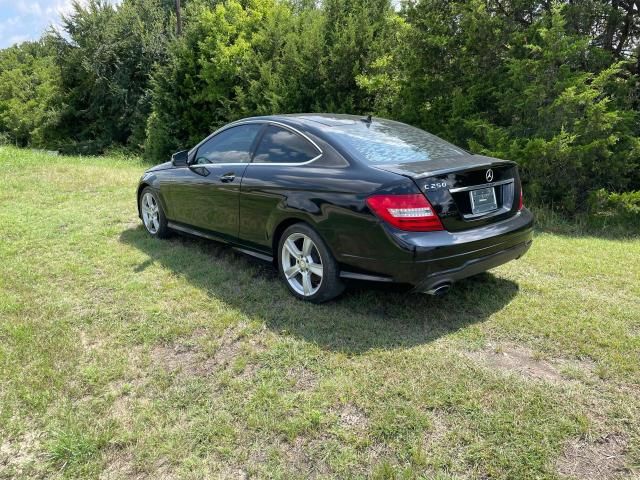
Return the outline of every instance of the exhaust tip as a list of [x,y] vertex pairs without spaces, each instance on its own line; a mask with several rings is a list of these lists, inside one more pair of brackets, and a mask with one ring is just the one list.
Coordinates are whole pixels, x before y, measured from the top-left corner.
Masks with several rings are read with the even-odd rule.
[[448,293],[451,288],[452,284],[448,282],[436,286],[426,292],[427,294],[435,296],[443,296]]

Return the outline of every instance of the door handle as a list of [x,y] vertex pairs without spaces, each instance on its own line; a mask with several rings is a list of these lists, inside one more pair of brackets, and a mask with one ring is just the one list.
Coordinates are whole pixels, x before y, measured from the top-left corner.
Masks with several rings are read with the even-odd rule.
[[234,181],[235,177],[235,173],[228,173],[221,176],[220,175],[220,180],[224,183],[228,183]]

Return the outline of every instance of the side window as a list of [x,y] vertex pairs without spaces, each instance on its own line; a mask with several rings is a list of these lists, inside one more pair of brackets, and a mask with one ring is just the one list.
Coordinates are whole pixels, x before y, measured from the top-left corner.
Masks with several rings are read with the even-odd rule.
[[234,127],[224,130],[207,141],[198,148],[194,164],[246,163],[250,162],[251,147],[258,133],[262,127],[262,124],[247,124]]
[[312,144],[306,139],[300,135],[286,129],[276,126],[270,125],[266,129],[256,151],[253,161],[255,163],[300,163],[308,161],[318,156],[321,152]]

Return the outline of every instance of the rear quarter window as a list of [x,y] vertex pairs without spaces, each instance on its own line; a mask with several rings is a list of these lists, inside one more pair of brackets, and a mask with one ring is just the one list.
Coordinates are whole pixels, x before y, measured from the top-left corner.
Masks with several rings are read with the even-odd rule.
[[314,145],[301,135],[287,129],[278,126],[268,125],[256,150],[253,163],[303,163],[311,160],[322,154]]

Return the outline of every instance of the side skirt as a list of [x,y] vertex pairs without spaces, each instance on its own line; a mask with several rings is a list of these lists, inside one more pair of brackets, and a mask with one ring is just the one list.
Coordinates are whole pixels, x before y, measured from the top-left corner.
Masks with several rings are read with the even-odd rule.
[[273,258],[272,256],[257,252],[243,248],[237,247],[233,247],[234,250],[244,254],[246,254],[267,262],[273,262]]
[[213,240],[217,242],[227,243],[228,245],[229,242],[223,238],[203,231],[170,221],[168,221],[167,226],[171,229],[193,235],[208,239]]
[[373,275],[364,274],[346,271],[340,271],[340,277],[343,278],[368,281],[385,282],[393,282],[392,278]]
[[174,230],[192,235],[211,240],[229,245],[236,251],[246,254],[267,262],[272,262],[273,258],[272,256],[251,250],[231,245],[229,240],[219,236],[194,228],[190,227],[170,221],[168,223],[168,227]]
[[[167,226],[171,229],[218,242],[229,244],[229,241],[223,238],[203,231],[170,221],[169,221]],[[349,279],[369,281],[380,282],[394,282],[391,278],[387,277],[372,275],[346,271],[340,271],[340,277]],[[234,250],[261,260],[272,263],[274,259],[273,256],[236,246],[231,246]]]

